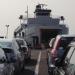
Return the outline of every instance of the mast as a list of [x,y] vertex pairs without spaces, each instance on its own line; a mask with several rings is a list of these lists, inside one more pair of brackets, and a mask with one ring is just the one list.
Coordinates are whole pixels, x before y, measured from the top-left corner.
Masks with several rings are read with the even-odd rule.
[[28,19],[28,4],[27,6],[27,10],[25,12],[27,15],[27,21]]

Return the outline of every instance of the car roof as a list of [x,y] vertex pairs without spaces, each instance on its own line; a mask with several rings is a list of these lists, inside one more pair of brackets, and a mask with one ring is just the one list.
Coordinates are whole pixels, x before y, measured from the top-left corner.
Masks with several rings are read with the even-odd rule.
[[[59,35],[59,36],[61,36],[61,37],[75,37],[75,35],[72,34]],[[58,35],[57,36],[58,36]]]
[[4,39],[0,38],[0,42],[4,42],[2,41],[7,42],[11,42],[15,41],[14,38],[2,38]]
[[14,40],[12,39],[0,39],[0,41],[8,42],[12,42]]
[[[12,49],[12,47],[14,48],[15,47],[15,48],[18,48],[18,46],[17,43],[15,43],[15,40],[13,38],[10,38],[10,39],[0,39],[0,42],[6,42],[7,43],[8,42],[8,43],[12,43],[12,46],[8,46],[8,45],[3,48],[11,48]],[[15,45],[14,44],[15,44]],[[13,45],[14,45],[14,46]],[[1,47],[2,48],[2,47]]]
[[13,38],[15,39],[24,40],[23,38]]

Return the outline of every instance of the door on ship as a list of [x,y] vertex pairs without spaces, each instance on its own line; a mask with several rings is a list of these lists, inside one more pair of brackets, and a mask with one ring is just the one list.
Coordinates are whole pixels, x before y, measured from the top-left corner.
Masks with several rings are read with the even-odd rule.
[[40,34],[41,39],[41,43],[42,43],[46,46],[44,47],[49,47],[49,41],[53,38],[58,34],[60,34],[58,33],[62,30],[56,29],[41,29],[40,32],[41,36]]
[[35,49],[39,43],[39,39],[38,36],[33,36],[33,45]]

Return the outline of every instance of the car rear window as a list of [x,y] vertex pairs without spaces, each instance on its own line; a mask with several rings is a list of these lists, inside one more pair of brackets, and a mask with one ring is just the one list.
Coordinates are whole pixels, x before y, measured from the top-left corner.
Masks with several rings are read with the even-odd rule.
[[12,48],[12,43],[10,42],[0,42],[0,47],[3,48]]
[[19,46],[24,45],[24,44],[23,40],[16,40],[16,42],[17,42]]
[[63,46],[61,47],[66,48],[73,39],[73,37],[62,37],[61,39],[60,46]]
[[12,49],[4,48],[3,49],[5,53],[13,53],[13,50]]

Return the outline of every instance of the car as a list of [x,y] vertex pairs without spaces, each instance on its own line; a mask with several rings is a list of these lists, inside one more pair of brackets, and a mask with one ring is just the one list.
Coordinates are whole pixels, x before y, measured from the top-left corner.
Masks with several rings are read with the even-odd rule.
[[[16,41],[19,47],[19,48],[21,51],[24,55],[25,57],[24,56],[26,62],[27,59],[28,60],[32,59],[31,58],[31,48],[30,50],[29,46],[25,40],[21,38],[15,38]],[[22,51],[23,51],[24,52],[22,52]]]
[[[48,56],[47,55],[48,68],[48,72],[52,74],[51,72],[54,72],[52,70],[57,66],[62,67],[63,66],[63,62],[65,59],[69,49],[67,49],[67,47],[71,42],[75,40],[75,36],[73,35],[58,35],[54,38],[56,39],[53,41],[52,47],[50,47],[50,49],[47,54]],[[60,61],[59,63],[57,62]],[[59,60],[60,59],[62,60]],[[51,70],[51,68],[52,68],[52,69]]]
[[6,58],[5,53],[1,47],[0,50],[0,75],[13,75],[14,73],[14,66],[13,66],[11,62],[11,64],[7,63],[7,59]]
[[17,71],[21,71],[19,70],[24,69],[24,57],[20,51],[19,52],[19,47],[17,43],[14,39],[0,39],[0,47],[4,50],[6,57],[8,61],[8,63],[13,63],[13,65],[15,68],[15,74]]

